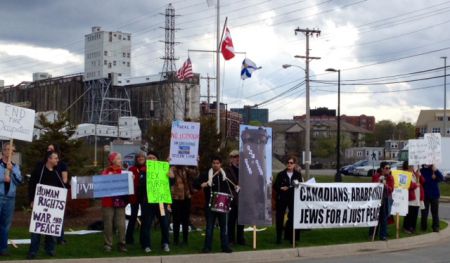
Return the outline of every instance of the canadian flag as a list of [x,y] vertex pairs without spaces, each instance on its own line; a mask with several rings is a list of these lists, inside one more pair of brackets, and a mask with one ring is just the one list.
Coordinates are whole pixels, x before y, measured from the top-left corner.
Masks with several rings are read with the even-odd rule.
[[221,51],[223,56],[225,60],[229,60],[233,58],[235,56],[234,52],[234,48],[230,33],[228,27],[225,30],[225,36],[223,41],[221,44]]

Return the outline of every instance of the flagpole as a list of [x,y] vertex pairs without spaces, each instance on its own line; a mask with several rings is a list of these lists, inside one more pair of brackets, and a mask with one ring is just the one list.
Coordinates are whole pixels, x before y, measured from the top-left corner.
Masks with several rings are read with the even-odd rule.
[[220,36],[220,0],[217,0],[217,18],[216,25],[217,29],[216,36],[216,124],[217,134],[220,134]]

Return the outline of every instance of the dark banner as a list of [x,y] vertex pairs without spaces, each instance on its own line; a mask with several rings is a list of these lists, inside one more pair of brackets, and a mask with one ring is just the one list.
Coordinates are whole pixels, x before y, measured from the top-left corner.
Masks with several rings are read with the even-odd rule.
[[272,132],[271,128],[240,125],[240,156],[239,179],[240,190],[239,199],[238,224],[245,225],[272,226],[272,207],[271,203],[272,189]]

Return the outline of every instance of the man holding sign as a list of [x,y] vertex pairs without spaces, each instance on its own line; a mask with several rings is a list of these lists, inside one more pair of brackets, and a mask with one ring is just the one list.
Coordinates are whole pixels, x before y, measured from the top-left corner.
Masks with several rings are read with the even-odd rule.
[[16,187],[21,184],[22,180],[20,169],[18,165],[11,162],[11,156],[14,151],[14,146],[9,144],[10,143],[5,143],[2,148],[2,158],[0,161],[0,256],[7,256],[8,254],[7,250],[9,230],[10,228],[14,212],[15,203]]
[[158,216],[161,228],[161,246],[164,252],[170,252],[169,243],[169,223],[167,205],[168,204],[172,203],[168,174],[169,172],[169,163],[165,162],[159,162],[155,152],[149,151],[147,155],[146,171],[146,175],[139,184],[141,200],[142,221],[141,232],[141,245],[145,252],[149,254],[152,250],[151,239],[151,228],[154,218]]
[[48,256],[55,256],[56,251],[56,238],[61,235],[62,228],[66,203],[67,191],[65,187],[61,176],[56,169],[59,159],[58,153],[52,152],[46,153],[46,164],[34,170],[31,176],[29,187],[29,195],[30,203],[33,208],[30,225],[31,239],[31,243],[27,258],[34,259],[38,253],[41,235],[45,235],[45,250]]

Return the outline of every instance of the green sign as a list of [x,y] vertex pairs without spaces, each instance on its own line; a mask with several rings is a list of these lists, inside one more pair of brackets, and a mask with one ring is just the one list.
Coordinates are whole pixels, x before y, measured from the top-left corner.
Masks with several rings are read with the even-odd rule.
[[169,171],[169,162],[155,161],[147,160],[146,164],[147,168],[147,191],[148,203],[164,203],[171,204],[172,202],[168,173]]

